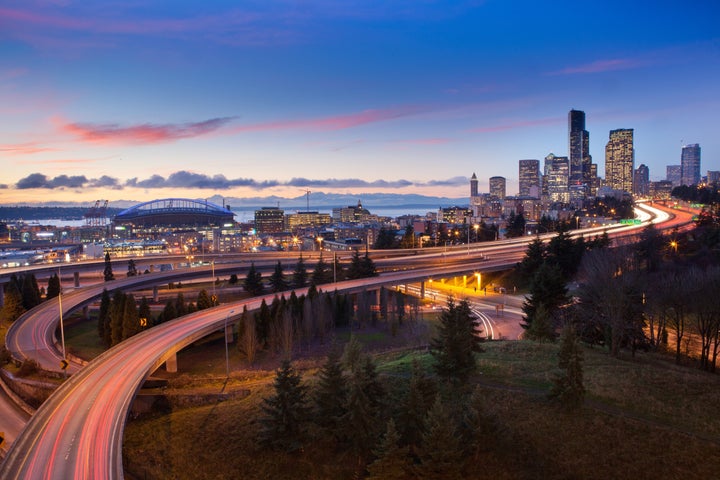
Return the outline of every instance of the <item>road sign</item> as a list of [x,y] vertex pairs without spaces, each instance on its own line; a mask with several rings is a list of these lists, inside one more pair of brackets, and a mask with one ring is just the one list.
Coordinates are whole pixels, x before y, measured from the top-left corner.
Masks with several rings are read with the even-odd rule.
[[2,447],[4,443],[5,439],[5,433],[1,431],[0,432],[0,447]]
[[68,369],[67,368],[69,364],[67,360],[66,359],[62,359],[60,363],[60,366],[62,370]]

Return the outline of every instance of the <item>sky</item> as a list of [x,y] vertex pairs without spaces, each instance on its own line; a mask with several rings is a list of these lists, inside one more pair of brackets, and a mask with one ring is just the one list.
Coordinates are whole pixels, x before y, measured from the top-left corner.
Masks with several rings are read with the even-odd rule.
[[61,201],[91,204],[99,199],[144,201],[172,197],[299,197],[308,191],[332,193],[409,193],[457,198],[469,196],[469,177],[476,172],[481,191],[487,191],[489,176],[506,176],[509,194],[517,193],[518,160],[568,154],[568,110],[585,110],[592,158],[604,176],[604,149],[611,129],[634,128],[635,166],[648,165],[651,180],[665,180],[666,165],[679,164],[682,144],[700,143],[702,151],[701,171],[720,170],[720,3],[714,0],[656,1],[368,0],[142,1],[0,0],[0,205]]

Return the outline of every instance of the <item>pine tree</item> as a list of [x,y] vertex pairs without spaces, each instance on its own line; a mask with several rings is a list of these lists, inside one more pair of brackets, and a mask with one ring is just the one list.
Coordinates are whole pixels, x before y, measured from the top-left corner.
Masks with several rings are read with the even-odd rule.
[[196,304],[197,310],[202,310],[207,309],[212,307],[212,301],[206,289],[201,289],[198,294]]
[[440,324],[438,328],[438,336],[431,340],[430,346],[431,352],[436,361],[434,367],[437,374],[441,377],[459,384],[465,383],[470,376],[476,372],[477,368],[475,353],[481,351],[479,338],[475,332],[475,320],[468,303],[465,299],[456,305],[451,297],[440,315]]
[[345,406],[346,412],[342,419],[342,426],[346,441],[353,452],[358,458],[358,463],[363,464],[362,460],[369,451],[369,447],[375,443],[378,432],[378,423],[377,410],[373,407],[373,403],[365,389],[366,383],[365,376],[362,368],[359,368],[350,374],[347,401]]
[[403,442],[413,449],[420,444],[424,427],[425,419],[437,393],[437,388],[433,381],[424,374],[421,364],[415,359],[412,365],[412,373],[409,384],[408,390],[401,403],[401,411],[399,419],[399,428],[402,433]]
[[110,255],[109,252],[106,252],[104,262],[104,272],[103,270],[104,281],[110,281],[114,280],[114,276],[110,259]]
[[261,406],[264,416],[260,421],[262,428],[260,439],[261,443],[274,448],[292,452],[300,449],[305,436],[305,424],[309,417],[309,409],[307,405],[307,387],[301,383],[301,374],[293,369],[290,360],[284,360],[277,371],[273,386],[274,390],[274,395],[264,399]]
[[543,263],[545,258],[546,250],[543,241],[537,236],[533,241],[528,244],[525,255],[518,266],[518,277],[525,282],[530,282]]
[[362,261],[361,267],[361,271],[364,278],[377,276],[378,274],[375,265],[373,261],[370,257],[368,252],[366,251]]
[[580,407],[583,403],[585,392],[583,381],[583,354],[576,334],[572,326],[568,325],[563,330],[560,342],[560,349],[558,353],[558,365],[561,370],[553,379],[553,385],[550,396],[558,401],[568,410],[574,410]]
[[60,280],[57,274],[53,274],[48,280],[48,285],[46,293],[46,299],[56,298],[60,293],[61,286],[60,285]]
[[110,345],[113,346],[121,342],[123,338],[123,327],[125,304],[125,295],[122,291],[118,290],[114,292],[111,302],[110,313]]
[[346,412],[345,407],[348,391],[347,380],[343,372],[339,348],[333,346],[328,353],[326,360],[318,373],[318,380],[315,388],[314,397],[316,423],[324,428],[337,439],[341,436],[340,425],[340,420]]
[[140,323],[141,329],[152,327],[154,323],[150,306],[147,299],[144,295],[141,299],[140,304],[138,308],[138,312]]
[[420,463],[416,468],[416,473],[420,479],[444,479],[453,480],[462,478],[462,469],[463,463],[462,450],[455,422],[444,408],[439,395],[438,395],[425,420],[425,432],[422,439],[422,445],[419,453]]
[[350,264],[346,273],[346,278],[351,280],[356,279],[362,278],[362,261],[360,257],[359,250],[355,249],[353,253]]
[[302,255],[300,255],[292,275],[292,286],[297,289],[305,287],[307,283],[308,274]]
[[252,296],[257,296],[261,294],[263,290],[262,278],[262,274],[257,270],[253,261],[249,269],[242,288]]
[[[522,307],[524,314],[522,326],[526,330],[530,328],[539,305],[542,305],[551,319],[558,307],[559,307],[567,302],[567,289],[565,285],[565,280],[558,266],[549,262],[544,262],[535,275],[531,283],[530,294],[525,301]],[[554,331],[550,339],[554,338]]]
[[263,298],[259,311],[254,314],[255,322],[255,326],[258,342],[260,345],[264,345],[266,346],[269,341],[270,327],[272,319],[270,310],[265,300]]
[[136,265],[133,258],[128,261],[128,267],[127,276],[130,277],[137,276],[137,274],[138,274]]
[[26,274],[21,277],[22,287],[21,293],[23,306],[26,310],[30,310],[41,303],[40,293],[36,278],[33,274]]
[[1,312],[2,321],[7,322],[13,322],[26,311],[22,303],[22,296],[16,285],[11,282],[5,287],[4,302]]
[[187,304],[185,302],[183,292],[179,292],[175,300],[175,308],[176,318],[181,317],[187,314],[188,312]]
[[408,473],[411,467],[408,448],[399,446],[400,436],[395,426],[393,419],[389,419],[387,423],[385,433],[375,452],[376,460],[368,466],[368,480],[403,480],[409,477]]
[[316,286],[333,282],[332,281],[332,273],[328,264],[323,260],[322,255],[318,260],[312,273],[310,282],[312,286]]
[[123,312],[122,335],[123,340],[130,338],[141,331],[139,312],[138,311],[134,296],[128,293],[125,297],[125,303]]
[[273,273],[269,279],[269,283],[271,287],[272,292],[275,293],[282,292],[288,290],[288,283],[285,278],[282,265],[280,261],[278,260]]
[[98,315],[98,334],[101,339],[107,348],[110,342],[106,343],[106,327],[109,327],[109,314],[111,303],[111,298],[109,293],[107,289],[103,289]]

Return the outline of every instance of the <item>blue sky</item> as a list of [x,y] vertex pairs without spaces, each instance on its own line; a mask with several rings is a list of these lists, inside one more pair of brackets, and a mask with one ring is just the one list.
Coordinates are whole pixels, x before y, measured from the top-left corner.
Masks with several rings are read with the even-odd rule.
[[665,165],[679,163],[682,143],[699,143],[702,148],[702,171],[720,170],[720,138],[716,113],[720,107],[720,7],[717,2],[623,1],[364,1],[356,0],[167,2],[42,0],[0,0],[0,157],[4,171],[0,181],[0,204],[44,201],[145,200],[167,197],[302,195],[304,190],[344,193],[394,192],[460,197],[469,195],[469,178],[475,171],[485,192],[489,176],[506,176],[510,194],[517,192],[518,160],[567,154],[567,113],[572,108],[585,110],[593,160],[604,173],[604,149],[610,129],[635,128],[636,165],[648,164],[652,180],[665,179]]

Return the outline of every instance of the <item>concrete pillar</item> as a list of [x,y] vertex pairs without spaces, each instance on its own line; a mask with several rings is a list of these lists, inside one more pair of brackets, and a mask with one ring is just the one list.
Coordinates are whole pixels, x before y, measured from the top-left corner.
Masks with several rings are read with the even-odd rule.
[[77,288],[80,286],[80,277],[79,272],[74,272],[73,276],[74,280],[74,287]]
[[228,322],[226,326],[225,327],[225,340],[228,344],[233,342],[234,338],[233,330],[233,326],[232,322]]
[[173,352],[172,356],[167,359],[165,363],[166,367],[166,371],[169,373],[177,373],[178,369],[177,360],[177,354]]
[[424,299],[425,297],[425,283],[426,282],[422,281],[420,283],[420,299]]
[[89,306],[84,306],[82,310],[83,317],[85,320],[89,319]]
[[157,286],[154,286],[153,289],[153,302],[156,303],[159,301],[159,291]]
[[408,283],[405,283],[404,286],[404,292],[403,292],[406,296],[408,293]]
[[4,306],[4,284],[0,284],[0,308]]
[[463,287],[466,288],[467,286],[467,275],[463,275]]

